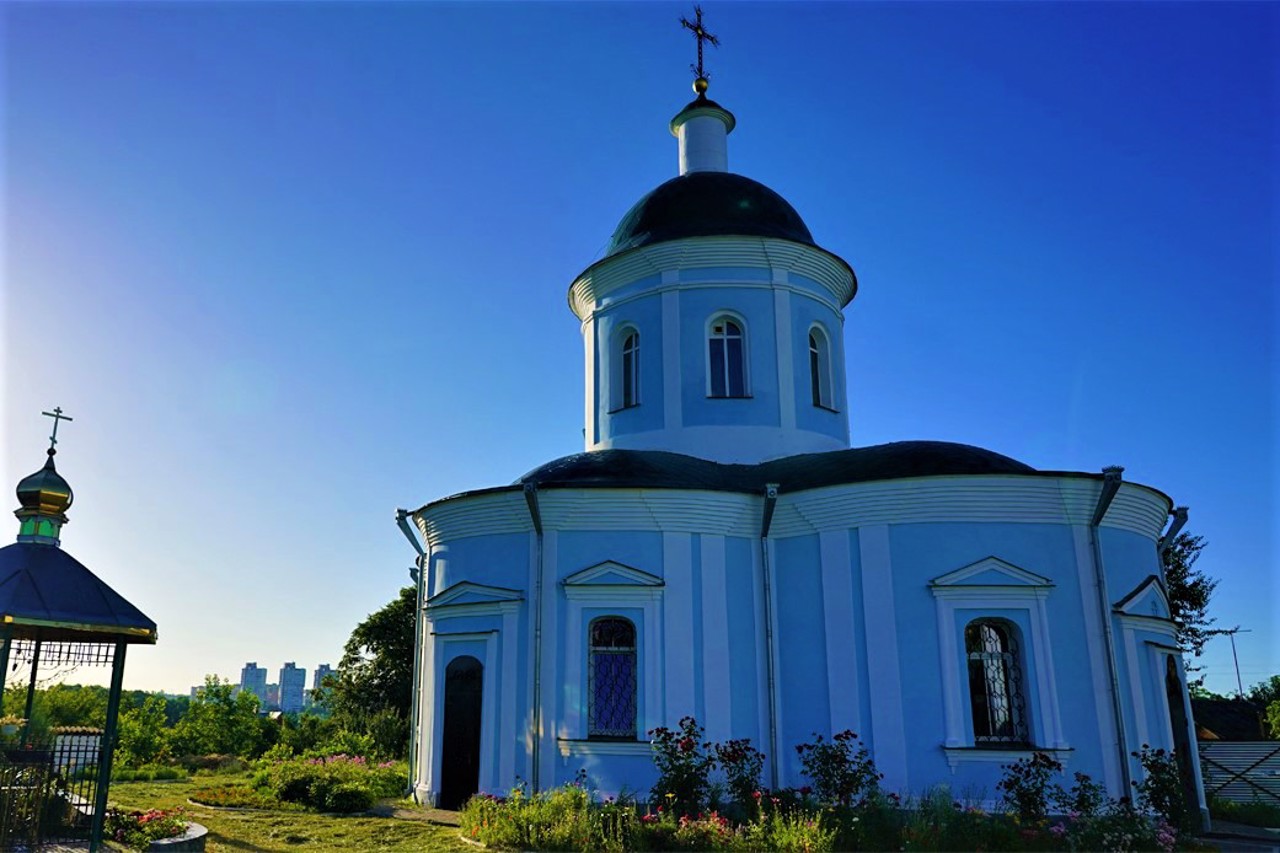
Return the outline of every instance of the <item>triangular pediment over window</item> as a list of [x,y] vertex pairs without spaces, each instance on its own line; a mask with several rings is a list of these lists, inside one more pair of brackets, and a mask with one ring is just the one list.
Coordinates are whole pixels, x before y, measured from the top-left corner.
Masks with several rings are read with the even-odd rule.
[[982,560],[935,578],[930,583],[930,587],[956,589],[970,587],[1014,587],[1031,589],[1053,587],[1054,583],[1050,579],[1021,568],[991,555]]
[[643,571],[612,561],[607,561],[579,571],[564,579],[562,583],[566,586],[582,587],[597,586],[660,587],[664,585],[663,579]]
[[1157,576],[1151,574],[1133,590],[1112,606],[1115,611],[1127,615],[1167,619],[1171,618],[1168,599],[1162,584]]
[[428,599],[425,606],[433,609],[438,607],[462,605],[483,605],[523,601],[523,595],[518,591],[510,589],[483,585],[465,581],[449,587]]

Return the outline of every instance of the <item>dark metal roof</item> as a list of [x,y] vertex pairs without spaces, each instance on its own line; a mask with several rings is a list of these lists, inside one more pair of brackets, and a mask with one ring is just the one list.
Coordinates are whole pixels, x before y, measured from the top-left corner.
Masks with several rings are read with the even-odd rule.
[[636,488],[688,489],[758,493],[769,483],[777,483],[784,493],[848,483],[916,477],[950,475],[1036,474],[1036,469],[1001,454],[973,446],[939,441],[906,441],[867,447],[791,456],[756,464],[726,464],[664,451],[606,450],[569,455],[537,467],[519,479],[518,484],[533,483],[539,487]]
[[76,642],[156,642],[156,624],[73,557],[57,546],[19,541],[0,549],[0,622],[13,628],[15,636],[39,636],[43,639]]
[[614,232],[605,255],[609,256],[638,247],[687,237],[727,235],[773,237],[816,246],[810,231],[794,208],[777,193],[760,183],[744,176],[723,172],[693,172],[668,180],[637,202],[623,218]]

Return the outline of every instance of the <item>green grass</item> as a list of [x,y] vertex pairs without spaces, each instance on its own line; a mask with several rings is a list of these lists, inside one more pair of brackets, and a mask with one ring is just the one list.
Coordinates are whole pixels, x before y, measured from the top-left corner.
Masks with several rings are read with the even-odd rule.
[[1211,817],[1246,825],[1270,828],[1280,827],[1280,806],[1259,801],[1247,803],[1237,803],[1212,797],[1209,804]]
[[360,816],[327,816],[304,812],[225,811],[189,804],[186,799],[193,790],[212,785],[248,783],[245,775],[219,775],[165,782],[114,782],[109,790],[112,804],[128,809],[183,808],[190,819],[208,828],[207,852],[212,853],[230,853],[234,851],[295,851],[301,848],[362,851],[474,851],[458,839],[456,827],[443,827],[417,820]]

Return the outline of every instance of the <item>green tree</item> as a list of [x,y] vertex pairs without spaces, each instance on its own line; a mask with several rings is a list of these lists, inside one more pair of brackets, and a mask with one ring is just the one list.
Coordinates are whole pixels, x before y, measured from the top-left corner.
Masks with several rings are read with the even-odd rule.
[[119,752],[121,765],[133,767],[140,766],[163,758],[167,749],[166,705],[165,696],[154,694],[147,697],[140,707],[130,708],[121,714],[119,722]]
[[230,683],[221,681],[217,676],[206,676],[205,685],[198,689],[196,698],[190,702],[187,712],[174,727],[172,734],[172,748],[177,755],[192,755],[228,754],[251,757],[259,755],[262,747],[258,716],[258,699],[249,691],[239,691]]
[[340,728],[372,736],[379,752],[394,757],[404,756],[407,746],[408,728],[405,722],[411,702],[416,589],[407,586],[389,603],[356,626],[344,648],[344,654],[335,673],[326,681],[322,699]]
[[1267,707],[1265,712],[1268,729],[1271,738],[1276,739],[1280,739],[1280,698],[1271,702]]
[[1267,705],[1280,700],[1280,675],[1273,675],[1268,679],[1253,685],[1249,690],[1246,695],[1249,700]]
[[1211,627],[1216,620],[1208,616],[1209,601],[1218,581],[1193,568],[1206,544],[1202,537],[1183,532],[1175,538],[1165,556],[1165,579],[1172,619],[1177,626],[1178,644],[1184,655],[1200,656],[1207,641],[1218,632]]

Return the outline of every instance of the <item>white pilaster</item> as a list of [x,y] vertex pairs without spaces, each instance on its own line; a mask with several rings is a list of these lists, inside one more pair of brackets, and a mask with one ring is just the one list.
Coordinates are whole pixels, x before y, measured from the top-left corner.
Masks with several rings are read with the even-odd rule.
[[1089,666],[1102,756],[1104,782],[1111,797],[1128,796],[1131,792],[1121,791],[1120,767],[1117,760],[1118,744],[1117,725],[1110,699],[1110,690],[1105,648],[1103,642],[1103,627],[1098,610],[1098,592],[1089,526],[1077,523],[1072,528]]
[[584,348],[585,409],[584,414],[584,448],[590,450],[599,440],[598,419],[600,402],[597,398],[595,367],[596,358],[595,349],[596,343],[597,321],[593,314],[582,325]]
[[674,726],[683,716],[695,713],[693,627],[694,623],[692,577],[692,539],[689,533],[663,533],[663,572],[666,591],[664,606],[669,609],[664,620],[666,655],[664,663],[666,676],[666,714],[665,725]]
[[558,731],[555,722],[561,719],[561,694],[563,689],[559,666],[560,648],[558,633],[558,592],[557,579],[558,541],[557,532],[549,530],[543,533],[542,576],[542,634],[541,715],[539,785],[544,790],[555,785],[555,765]]
[[505,791],[515,785],[515,754],[520,745],[517,738],[517,717],[516,690],[518,667],[518,613],[513,609],[503,615],[501,634],[501,716],[499,746],[499,771],[495,789]]
[[700,538],[703,645],[702,667],[707,739],[716,743],[732,738],[730,655],[729,651],[728,610],[725,557],[725,540],[723,536],[704,534]]
[[864,605],[864,622],[867,635],[868,683],[876,687],[871,692],[872,749],[876,765],[884,775],[884,786],[891,791],[908,791],[906,753],[896,621],[897,608],[893,588],[889,530],[888,525],[872,525],[859,528],[860,557]]
[[[792,348],[792,337],[790,292],[783,289],[774,289],[774,309],[777,371],[778,375],[778,399],[781,428],[785,430],[796,429],[796,393],[794,377],[794,362]],[[773,275],[775,284],[786,284],[787,274],[785,270],[774,268]]]
[[[677,431],[682,425],[681,370],[680,347],[680,317],[679,290],[671,289],[662,293],[661,300],[662,324],[662,360],[664,429]],[[676,275],[674,271],[663,271],[663,284],[667,284],[668,273],[674,282]]]
[[825,531],[819,533],[828,687],[832,734],[847,729],[860,731],[859,694],[860,675],[858,669],[859,652],[854,626],[852,578],[848,529]]
[[[1146,705],[1144,701],[1137,643],[1135,633],[1132,627],[1126,626],[1123,632],[1130,693],[1136,728],[1137,741],[1138,745],[1150,743]],[[1167,745],[1172,746],[1171,742]]]

